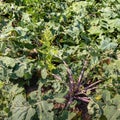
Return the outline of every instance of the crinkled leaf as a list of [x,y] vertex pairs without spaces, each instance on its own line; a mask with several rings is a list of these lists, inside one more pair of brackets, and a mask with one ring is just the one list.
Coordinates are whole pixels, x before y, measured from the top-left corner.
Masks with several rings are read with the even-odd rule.
[[0,61],[4,63],[7,67],[14,67],[16,63],[16,60],[12,58],[8,57],[0,57]]
[[10,118],[12,119],[10,120],[32,120],[30,119],[34,116],[35,112],[35,109],[34,109],[28,104],[23,96],[24,95],[19,94],[21,95],[17,95],[14,100],[13,100],[11,109],[12,115]]
[[53,120],[53,115],[54,115],[52,110],[53,108],[53,104],[51,103],[46,102],[48,101],[41,101],[40,104],[38,104],[37,108],[38,116],[40,120]]
[[100,49],[103,50],[108,50],[115,49],[116,48],[118,44],[115,42],[111,42],[109,38],[107,38],[101,41]]
[[15,70],[14,73],[15,73],[17,77],[23,77],[25,73],[26,68],[27,70],[27,65],[25,64],[21,64],[18,69],[19,70]]
[[94,101],[92,100],[91,99],[87,107],[88,109],[88,113],[93,116],[92,117],[93,120],[98,119],[101,117],[102,113],[102,112],[99,105]]

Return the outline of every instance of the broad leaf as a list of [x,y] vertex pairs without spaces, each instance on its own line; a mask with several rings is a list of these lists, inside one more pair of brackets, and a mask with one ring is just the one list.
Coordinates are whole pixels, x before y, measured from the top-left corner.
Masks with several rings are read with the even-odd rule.
[[35,109],[31,107],[33,106],[29,105],[29,103],[27,103],[23,95],[19,94],[21,95],[17,95],[14,100],[13,100],[11,109],[12,115],[10,118],[12,120],[32,120],[32,116],[33,117],[35,113]]

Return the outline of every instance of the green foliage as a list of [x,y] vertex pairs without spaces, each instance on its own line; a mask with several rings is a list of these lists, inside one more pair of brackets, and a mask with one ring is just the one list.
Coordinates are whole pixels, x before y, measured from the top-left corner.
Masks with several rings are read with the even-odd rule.
[[120,0],[84,0],[80,1],[76,0],[2,0],[0,3],[0,119],[11,120],[78,120],[88,120],[87,114],[89,113],[89,119],[96,120],[120,120],[120,101],[119,103],[120,95],[120,22]]

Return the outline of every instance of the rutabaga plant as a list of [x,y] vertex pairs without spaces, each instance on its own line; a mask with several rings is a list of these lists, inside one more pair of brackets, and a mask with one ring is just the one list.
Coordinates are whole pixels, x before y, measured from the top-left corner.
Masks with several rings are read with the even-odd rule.
[[[96,89],[97,87],[95,86],[101,82],[103,81],[101,80],[97,80],[96,82],[92,83],[87,86],[84,86],[83,82],[82,80],[84,76],[84,72],[87,67],[88,62],[86,59],[84,62],[81,72],[77,81],[75,80],[74,80],[72,72],[68,65],[65,61],[61,59],[62,60],[67,71],[67,73],[69,80],[69,84],[68,82],[69,87],[69,91],[65,97],[66,99],[66,103],[65,108],[68,108],[71,103],[72,105],[72,103],[74,100],[81,101],[89,103],[90,99],[88,94],[87,96],[87,93],[92,91]],[[56,79],[61,80],[63,79],[61,77],[54,74],[52,74]]]

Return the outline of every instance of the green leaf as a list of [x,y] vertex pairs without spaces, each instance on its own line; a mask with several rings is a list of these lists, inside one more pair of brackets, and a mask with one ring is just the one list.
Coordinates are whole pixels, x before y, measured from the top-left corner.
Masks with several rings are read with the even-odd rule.
[[[112,99],[110,96],[110,93],[109,90],[106,94],[106,97],[108,94],[109,98],[108,96],[107,99],[105,99],[106,104],[104,108],[103,107],[103,111],[104,117],[105,115],[107,119],[112,120],[118,120],[120,117],[120,103],[119,98],[120,100],[120,95],[119,94],[115,95]],[[109,102],[110,101],[112,102]]]
[[120,110],[120,109],[119,106],[120,108],[120,103],[119,98],[120,100],[120,95],[118,94],[116,94],[113,99],[112,101],[113,103],[114,104],[118,106],[118,110]]
[[71,120],[77,116],[76,113],[72,112],[69,112],[68,116],[68,120]]
[[94,34],[98,35],[102,33],[103,32],[100,27],[101,26],[94,26],[90,27],[91,28],[87,31],[92,35],[93,34],[94,36]]
[[0,81],[0,89],[4,86],[4,82]]
[[18,88],[18,84],[14,85],[13,85],[11,89],[10,88],[9,93],[13,96],[14,96],[23,92],[24,89],[19,87]]
[[116,48],[118,44],[115,42],[111,42],[110,38],[105,38],[107,39],[103,39],[101,42],[101,45],[99,46],[101,50],[108,50],[115,49]]
[[40,105],[39,103],[37,107],[38,116],[40,120],[53,120],[53,115],[54,115],[52,110],[53,108],[53,104],[51,103],[46,102],[48,101],[41,101]]
[[23,96],[23,95],[20,94],[16,96],[12,103],[11,112],[12,112],[12,116],[11,117],[10,116],[11,120],[31,120],[31,119],[35,114],[35,109],[34,109],[28,104]]
[[23,77],[25,73],[26,68],[27,70],[27,65],[25,64],[21,64],[18,69],[13,72],[15,73],[17,77]]
[[55,97],[54,100],[58,103],[64,103],[65,102],[65,98],[63,98],[57,97],[59,98]]
[[95,101],[91,100],[90,101],[87,107],[88,109],[88,113],[93,116],[92,117],[93,120],[98,119],[101,117],[102,113],[102,112],[100,108],[99,103],[98,105]]
[[16,60],[12,58],[8,57],[0,57],[0,61],[4,63],[7,67],[14,67],[16,63]]
[[45,69],[44,67],[41,71],[41,75],[43,79],[46,79],[47,75],[48,75],[46,67]]
[[105,102],[110,102],[111,100],[110,91],[106,90],[104,90],[103,93],[102,97]]

